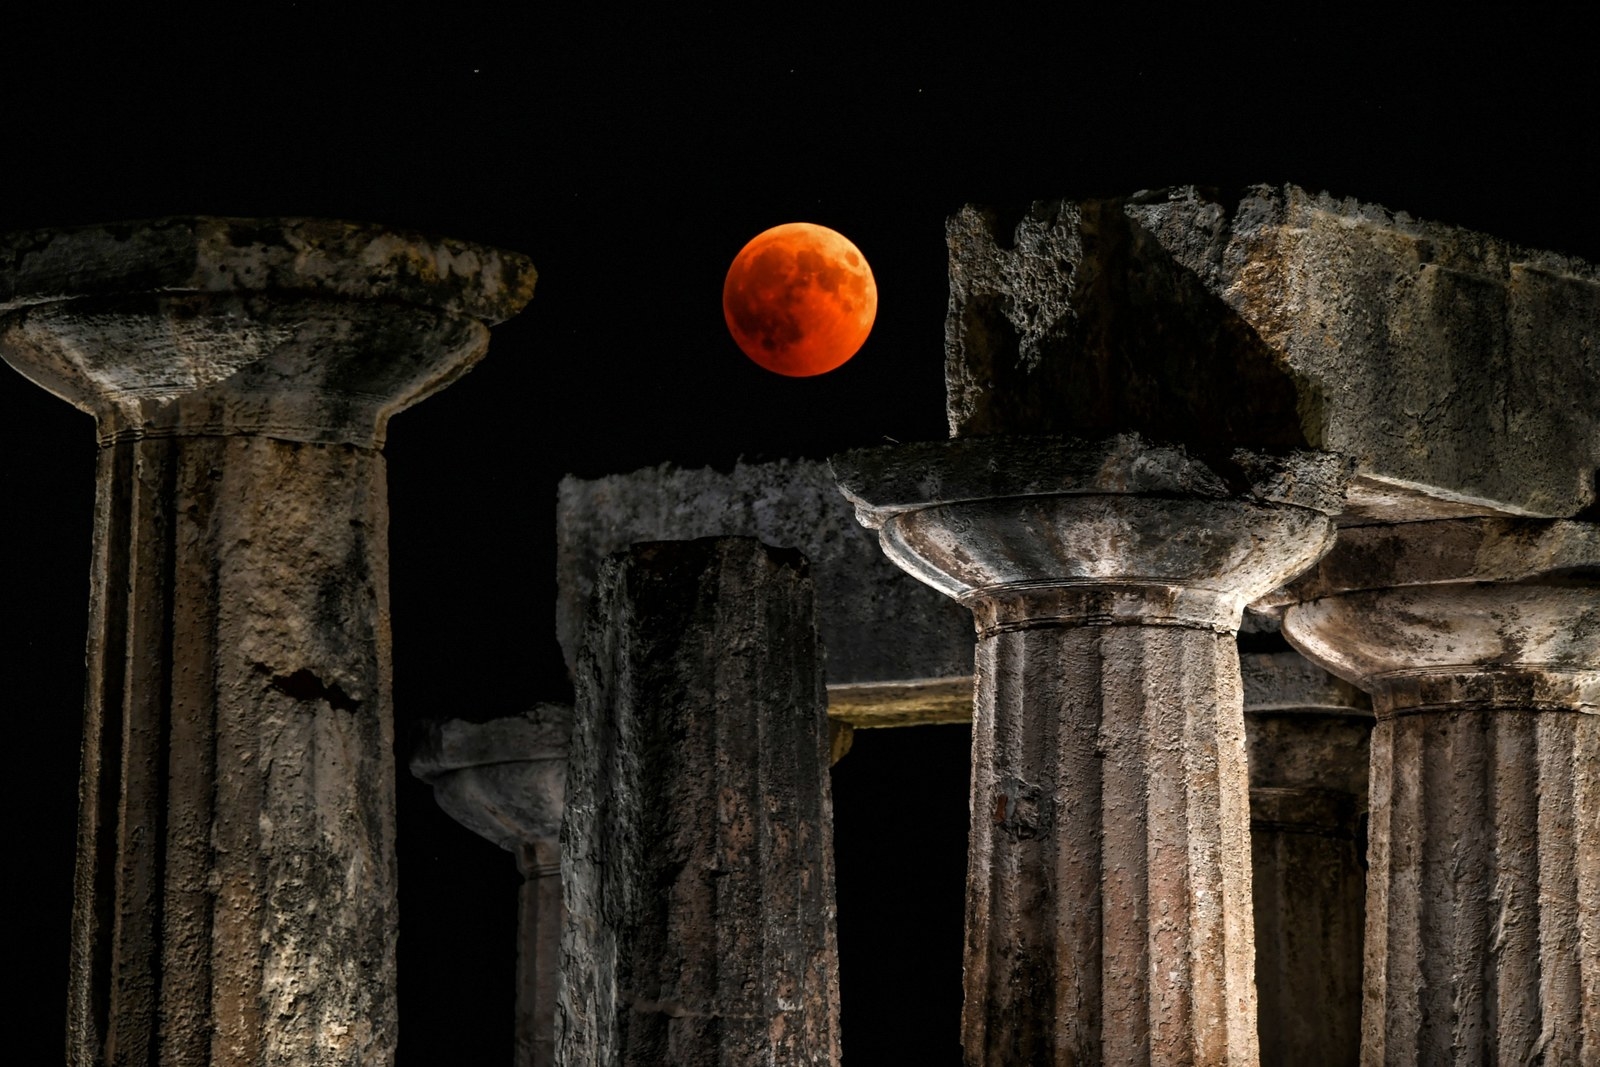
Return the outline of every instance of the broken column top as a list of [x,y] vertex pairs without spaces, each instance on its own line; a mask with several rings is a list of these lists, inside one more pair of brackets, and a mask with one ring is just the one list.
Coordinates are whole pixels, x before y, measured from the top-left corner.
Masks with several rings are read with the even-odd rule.
[[830,688],[861,683],[900,683],[932,679],[967,679],[972,669],[972,622],[968,611],[906,576],[884,557],[874,536],[857,524],[850,502],[840,495],[826,462],[786,460],[763,464],[738,463],[731,472],[657,467],[590,480],[566,477],[558,488],[556,628],[569,668],[575,663],[586,610],[602,558],[635,542],[738,535],[755,537],[770,545],[799,549],[811,562]]
[[1353,456],[1359,464],[1344,522],[1396,521],[1478,514],[1570,517],[1594,503],[1600,443],[1600,269],[1586,262],[1369,205],[1288,187],[1256,186],[1234,196],[1185,187],[1108,200],[1039,202],[1014,225],[973,206],[949,219],[950,301],[946,327],[948,409],[952,436],[1065,433],[1089,437],[1130,431],[1195,445],[1325,449]]
[[102,442],[149,436],[257,434],[295,441],[381,444],[388,417],[465,374],[487,348],[487,327],[517,313],[531,298],[536,272],[521,255],[467,243],[429,238],[370,225],[324,220],[191,217],[0,235],[0,355],[37,384],[96,417]]

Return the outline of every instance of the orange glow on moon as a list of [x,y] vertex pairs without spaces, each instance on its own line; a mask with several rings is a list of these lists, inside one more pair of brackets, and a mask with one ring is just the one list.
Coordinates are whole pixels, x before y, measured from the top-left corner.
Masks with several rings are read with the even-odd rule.
[[732,337],[745,354],[766,369],[791,377],[817,376],[837,368],[857,353],[873,326],[877,305],[877,289],[870,267],[856,246],[836,231],[811,223],[790,223],[771,228],[753,238],[738,254],[728,272],[722,296],[725,318]]

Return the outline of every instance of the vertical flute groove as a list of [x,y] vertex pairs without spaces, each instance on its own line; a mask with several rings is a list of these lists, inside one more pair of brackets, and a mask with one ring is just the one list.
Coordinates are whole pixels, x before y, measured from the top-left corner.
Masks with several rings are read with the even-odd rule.
[[1599,943],[1594,939],[1593,860],[1582,860],[1600,817],[1592,782],[1600,715],[1494,707],[1440,712],[1381,720],[1374,734],[1372,872],[1369,881],[1369,913],[1389,917],[1368,939],[1369,993],[1381,994],[1387,1009],[1366,1019],[1363,1062],[1370,1067],[1411,1063],[1589,1065],[1600,1059],[1594,1028],[1569,1024],[1592,1017]]

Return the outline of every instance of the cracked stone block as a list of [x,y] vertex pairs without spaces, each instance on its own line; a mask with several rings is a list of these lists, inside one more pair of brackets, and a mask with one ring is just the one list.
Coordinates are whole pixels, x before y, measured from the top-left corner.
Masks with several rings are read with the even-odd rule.
[[952,435],[1065,434],[1087,437],[1130,431],[1196,446],[1321,449],[1353,456],[1358,465],[1343,521],[1405,521],[1485,513],[1570,518],[1595,505],[1600,443],[1600,270],[1590,263],[1371,205],[1287,187],[1257,186],[1231,196],[1189,187],[1104,200],[1038,202],[1018,221],[970,206],[948,220],[950,299],[946,328],[948,411]]

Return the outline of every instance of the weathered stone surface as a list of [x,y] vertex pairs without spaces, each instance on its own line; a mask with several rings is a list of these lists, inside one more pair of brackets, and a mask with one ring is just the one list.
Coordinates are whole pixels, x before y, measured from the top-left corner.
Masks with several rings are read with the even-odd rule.
[[191,218],[0,237],[0,329],[8,361],[36,383],[96,417],[101,443],[135,437],[255,433],[292,441],[381,445],[389,417],[463,375],[487,351],[487,326],[515,313],[531,296],[535,273],[521,256],[454,242],[441,242],[354,224],[318,221]]
[[83,298],[120,298],[136,293],[296,294],[427,307],[493,324],[515,315],[531,298],[536,275],[525,256],[456,240],[427,237],[369,224],[306,218],[260,219],[209,217],[173,217],[150,220],[6,234],[0,238],[0,311]]
[[[0,355],[26,376],[95,415],[102,443],[95,525],[67,1058],[72,1067],[236,1064],[387,1065],[396,1043],[394,951],[396,921],[391,686],[384,463],[376,448],[387,416],[449,382],[484,352],[487,321],[512,313],[528,297],[533,273],[520,258],[340,224],[192,219],[0,237]],[[447,270],[443,249],[495,259],[493,269]]]
[[1600,444],[1600,271],[1590,264],[1380,208],[1289,188],[1259,186],[1233,197],[1187,188],[1103,201],[1037,203],[1013,228],[990,212],[968,207],[949,220],[951,295],[946,331],[949,410],[952,435],[1072,433],[1091,437],[1133,430],[1164,440],[1321,449],[1356,457],[1359,471],[1351,487],[1350,517],[1395,521],[1463,514],[1575,515],[1595,502]]
[[1307,656],[1371,691],[1378,720],[1372,739],[1368,914],[1387,918],[1367,928],[1363,1064],[1529,1062],[1590,1064],[1600,1058],[1600,839],[1600,542],[1591,523],[1480,519],[1346,529],[1330,561],[1290,588],[1307,599],[1286,609],[1283,632]]
[[822,638],[826,652],[830,715],[857,726],[895,725],[907,721],[944,721],[952,705],[951,686],[972,675],[971,617],[961,607],[909,580],[883,558],[871,534],[857,526],[849,503],[841,498],[826,463],[798,460],[759,464],[737,463],[732,473],[659,467],[592,480],[564,478],[558,491],[556,630],[570,668],[575,664],[587,606],[601,559],[635,542],[732,535],[753,536],[771,545],[800,549],[811,562]]
[[841,486],[892,560],[921,580],[972,607],[977,630],[963,1044],[968,1067],[1032,1064],[1256,1064],[1258,1047],[1248,843],[1249,811],[1241,685],[1235,635],[1245,604],[1296,574],[1331,545],[1344,465],[1332,456],[1235,454],[1224,464],[1124,437],[1078,445],[1057,440],[982,439],[848,453],[832,461]]
[[558,1020],[558,1062],[573,1067],[696,1067],[729,1064],[837,1064],[840,1053],[827,729],[811,582],[803,555],[743,538],[644,543],[609,558],[601,569],[577,673],[577,709],[561,855],[569,918],[561,946],[563,979]]
[[1372,727],[1370,702],[1364,693],[1293,652],[1241,654],[1251,802],[1251,839],[1261,1062],[1309,1067],[1346,1067],[1359,1061],[1365,887],[1363,819],[1367,804],[1368,740]]
[[558,839],[564,805],[568,747],[572,725],[571,707],[541,703],[525,714],[476,723],[457,720],[434,723],[409,763],[412,773],[433,787],[435,799],[445,811],[467,828],[515,854],[525,881],[519,893],[518,955],[514,1061],[516,1067],[550,1067],[554,1062],[554,1029],[560,935],[564,920]]

